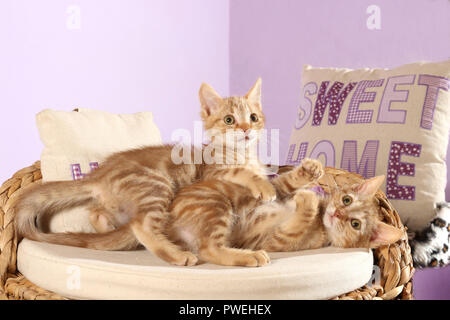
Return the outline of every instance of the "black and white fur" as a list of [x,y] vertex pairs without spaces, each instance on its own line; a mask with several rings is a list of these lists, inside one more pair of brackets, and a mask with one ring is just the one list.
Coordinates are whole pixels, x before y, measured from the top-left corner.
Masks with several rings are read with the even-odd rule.
[[423,229],[417,232],[409,234],[410,242],[414,264],[414,266],[419,268],[434,267],[441,267],[450,263],[450,203],[443,202],[436,204],[436,217]]

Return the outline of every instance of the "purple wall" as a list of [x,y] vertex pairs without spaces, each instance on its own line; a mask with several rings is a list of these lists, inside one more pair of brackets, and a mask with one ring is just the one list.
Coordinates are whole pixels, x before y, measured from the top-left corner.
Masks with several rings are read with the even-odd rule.
[[415,275],[413,278],[413,285],[414,295],[415,299],[420,300],[450,300],[450,266],[446,266],[448,267],[437,269],[429,269],[417,270]]
[[[201,83],[206,80],[220,93],[229,94],[229,1],[191,0],[154,0],[150,1],[88,0],[42,0],[38,1],[4,0],[0,6],[0,106],[3,114],[0,129],[0,181],[4,181],[19,169],[29,165],[40,158],[42,147],[35,124],[35,114],[45,108],[71,110],[75,107],[95,108],[108,111],[128,113],[148,110],[152,111],[165,141],[169,141],[173,130],[179,128],[193,129],[193,120],[199,120],[199,106],[197,93]],[[76,29],[78,22],[70,19],[75,16],[69,7],[75,3],[80,9],[80,29]]]
[[[284,160],[299,101],[302,65],[307,64],[315,66],[360,68],[365,67],[391,67],[421,60],[439,61],[450,59],[450,2],[446,0],[374,0],[309,1],[287,0],[230,0],[230,69],[230,94],[238,93],[258,76],[263,78],[263,106],[267,116],[269,128],[280,128],[280,159]],[[440,270],[418,271],[415,277],[415,289],[416,297],[421,299],[432,298],[450,299],[450,267]],[[374,4],[381,8],[381,30],[370,30],[366,27],[367,7]],[[447,186],[447,197],[450,201],[450,188]],[[447,161],[450,165],[450,151]],[[450,182],[450,169],[447,177]]]
[[[135,0],[60,1],[4,0],[0,6],[0,105],[2,112],[0,131],[0,181],[7,179],[17,170],[32,163],[39,158],[42,147],[36,128],[34,114],[45,108],[70,110],[77,106],[126,113],[151,110],[166,142],[170,141],[171,132],[178,128],[192,129],[192,122],[198,119],[197,91],[202,81],[210,83],[223,95],[244,93],[259,75],[263,77],[263,102],[268,120],[268,127],[281,129],[280,160],[284,160],[299,97],[302,65],[349,67],[390,67],[420,60],[442,60],[450,58],[450,2],[446,0],[343,0],[339,1],[327,0],[312,1],[290,0]],[[439,270],[418,271],[415,277],[416,298],[450,298],[449,286],[450,268]],[[381,30],[368,30],[366,26],[366,8],[373,3],[381,8]],[[76,4],[80,10],[80,20],[77,15],[70,6]],[[450,188],[447,193],[450,201]]]

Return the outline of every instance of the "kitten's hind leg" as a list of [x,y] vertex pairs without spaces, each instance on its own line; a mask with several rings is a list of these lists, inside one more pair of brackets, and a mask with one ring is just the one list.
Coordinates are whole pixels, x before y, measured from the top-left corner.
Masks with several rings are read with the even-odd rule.
[[308,229],[310,225],[316,218],[319,211],[319,199],[315,192],[308,190],[299,190],[295,195],[293,199],[296,204],[295,214],[283,224],[281,226],[280,230],[286,235],[290,235],[295,237],[301,235]]
[[127,208],[127,212],[130,217],[130,227],[134,235],[141,244],[148,250],[160,258],[169,263],[176,265],[190,266],[196,264],[198,260],[194,254],[188,251],[184,251],[167,237],[167,225],[170,217],[168,210],[169,205],[173,199],[175,190],[173,181],[167,176],[156,170],[148,169],[144,169],[140,167],[133,167],[129,170],[124,169],[117,176],[117,178],[111,178],[112,184],[110,188],[121,199],[116,201]]
[[317,196],[313,191],[305,190],[300,190],[295,195],[293,200],[295,201],[296,205],[295,211],[282,223],[275,229],[269,241],[263,247],[270,251],[291,251],[300,249],[298,246],[304,241],[304,237],[308,232],[312,223],[315,221],[318,213],[319,200]]
[[[171,264],[182,266],[192,266],[197,264],[198,260],[197,256],[191,252],[187,251],[183,251],[180,247],[170,241],[164,233],[156,227],[152,221],[153,219],[151,212],[141,221],[132,223],[132,229],[138,241],[146,247],[150,251],[163,260]],[[166,211],[165,216],[169,215]]]
[[319,203],[319,199],[314,191],[306,190],[300,190],[295,194],[294,199],[296,203],[296,210],[297,214],[301,214],[306,218],[305,221],[308,222],[317,215],[318,211]]
[[103,207],[99,205],[93,205],[88,208],[90,212],[89,215],[89,220],[92,226],[93,226],[97,233],[103,233],[115,230],[119,226],[115,224],[112,218],[110,213]]
[[204,248],[200,248],[199,253],[199,258],[204,261],[220,265],[235,266],[258,267],[263,266],[270,263],[270,259],[267,253],[263,250],[254,251],[245,249],[232,248],[223,246],[219,246],[212,244]]
[[198,260],[195,254],[188,251],[184,251],[167,237],[167,225],[170,218],[168,210],[169,205],[173,198],[173,191],[170,182],[164,183],[163,177],[160,177],[159,184],[150,184],[146,187],[145,182],[140,184],[139,189],[135,189],[138,194],[134,196],[139,200],[133,220],[131,222],[131,227],[138,241],[154,254],[165,261],[174,265],[187,266],[191,266],[196,264]]
[[263,250],[253,251],[253,250],[233,248],[229,247],[228,238],[233,224],[231,212],[227,212],[217,207],[215,212],[208,217],[207,224],[204,229],[205,231],[201,238],[198,253],[199,258],[204,261],[220,265],[235,266],[258,267],[263,266],[271,262],[267,253]]

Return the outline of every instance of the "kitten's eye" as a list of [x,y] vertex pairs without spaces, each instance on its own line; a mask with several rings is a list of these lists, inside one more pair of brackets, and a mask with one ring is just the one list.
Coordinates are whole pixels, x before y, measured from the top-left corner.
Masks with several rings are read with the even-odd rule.
[[360,220],[356,219],[352,219],[351,222],[351,226],[356,230],[360,230],[361,226],[361,224]]
[[231,125],[235,123],[235,120],[233,116],[232,115],[228,115],[224,117],[224,121],[227,125]]
[[250,115],[250,118],[252,122],[258,122],[259,120],[259,119],[257,115],[257,114],[254,113]]
[[347,195],[343,197],[342,200],[342,201],[345,206],[349,206],[352,202],[353,201],[352,197],[351,197]]

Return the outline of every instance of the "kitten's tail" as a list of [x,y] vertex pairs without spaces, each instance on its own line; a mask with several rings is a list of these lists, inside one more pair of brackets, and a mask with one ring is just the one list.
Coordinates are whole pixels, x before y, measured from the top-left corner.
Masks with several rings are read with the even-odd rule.
[[48,218],[66,209],[72,208],[88,204],[93,199],[91,186],[82,180],[78,181],[72,181],[50,182],[28,189],[19,198],[15,208],[16,212],[15,221],[16,231],[20,240],[24,237],[32,240],[57,244],[88,248],[103,250],[124,250],[136,248],[138,244],[137,240],[128,226],[124,226],[116,230],[105,233],[46,233],[39,230],[37,226],[37,221],[42,218]]
[[115,230],[103,233],[44,233],[38,232],[27,235],[26,237],[32,240],[56,244],[100,250],[116,251],[114,250],[129,250],[136,249],[139,245],[139,243],[128,225],[125,225]]

